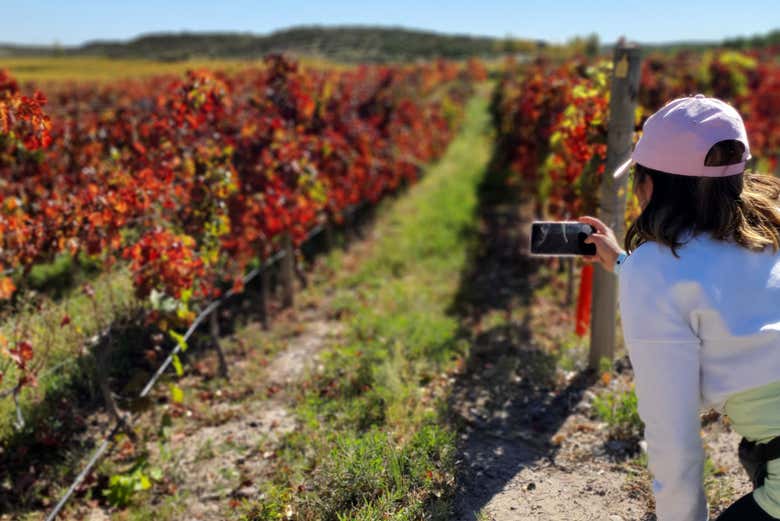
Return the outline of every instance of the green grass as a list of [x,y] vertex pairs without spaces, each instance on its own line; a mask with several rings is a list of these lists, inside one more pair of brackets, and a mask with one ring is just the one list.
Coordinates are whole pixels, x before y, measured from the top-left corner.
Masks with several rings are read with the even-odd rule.
[[609,389],[594,398],[592,403],[596,416],[608,425],[610,437],[616,439],[638,440],[642,436],[644,425],[639,415],[637,397],[633,390],[619,390]]
[[300,520],[446,519],[454,478],[454,435],[443,419],[445,386],[442,372],[451,368],[456,358],[465,354],[468,346],[458,337],[458,320],[448,312],[458,290],[459,280],[475,241],[477,191],[490,151],[485,97],[480,95],[469,103],[463,130],[440,162],[429,168],[423,181],[382,211],[375,227],[379,241],[354,275],[339,281],[334,307],[348,327],[345,341],[322,356],[322,369],[309,376],[307,388],[301,391],[297,413],[304,427],[287,437],[279,454],[275,478],[264,486],[261,498],[243,505],[241,518],[254,520],[281,519],[291,512]]

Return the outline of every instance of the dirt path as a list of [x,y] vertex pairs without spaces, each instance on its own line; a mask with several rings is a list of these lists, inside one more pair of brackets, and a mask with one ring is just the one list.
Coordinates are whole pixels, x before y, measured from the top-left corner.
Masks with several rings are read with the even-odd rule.
[[[649,521],[655,519],[649,473],[637,459],[636,442],[610,441],[606,424],[595,419],[591,405],[594,395],[607,389],[603,381],[582,371],[561,369],[561,344],[572,336],[567,332],[572,322],[571,308],[561,301],[566,290],[524,253],[531,219],[529,205],[511,200],[489,181],[483,186],[481,216],[481,247],[472,271],[464,276],[459,307],[465,328],[472,334],[471,355],[457,379],[449,404],[460,433],[454,521],[567,520]],[[735,454],[738,437],[720,419],[703,427],[705,447],[714,465],[706,480],[713,516],[750,488]],[[617,378],[630,381],[630,365],[622,360]],[[584,367],[584,350],[569,356],[580,357],[580,367]]]
[[177,475],[181,476],[180,491],[190,497],[185,510],[177,519],[188,520],[217,520],[231,498],[254,497],[257,488],[251,485],[266,474],[281,436],[295,429],[296,419],[290,408],[290,400],[287,391],[317,361],[317,353],[337,338],[341,328],[340,323],[324,320],[319,311],[309,309],[295,317],[304,324],[303,330],[289,339],[288,347],[270,361],[260,380],[266,389],[279,389],[270,396],[259,394],[241,403],[218,403],[214,412],[218,417],[227,418],[225,422],[200,427],[190,433],[183,433],[172,442],[171,448],[176,455],[171,463]]
[[[167,518],[185,520],[212,520],[225,518],[225,511],[231,509],[233,501],[256,496],[255,483],[267,475],[282,436],[296,428],[296,419],[291,407],[292,400],[288,393],[298,382],[302,374],[316,362],[318,353],[338,338],[342,328],[340,324],[324,317],[325,307],[315,309],[307,309],[295,316],[304,326],[289,338],[287,347],[270,360],[261,362],[265,369],[259,373],[249,357],[244,359],[238,354],[230,361],[234,379],[251,375],[257,382],[257,391],[238,399],[233,394],[220,392],[208,397],[208,414],[198,410],[189,422],[177,423],[170,434],[169,441],[162,449],[157,438],[149,439],[145,445],[152,463],[161,467],[170,483],[169,489],[179,498],[171,508],[176,511]],[[115,511],[105,505],[80,506],[68,518],[97,520],[111,519]],[[258,324],[251,324],[233,339],[247,336],[256,339],[259,332]],[[158,496],[150,499],[149,509],[161,508],[164,498]],[[180,385],[200,386],[196,376],[190,376]],[[154,424],[158,415],[152,415],[145,421]]]
[[[171,497],[164,497],[165,487],[155,487],[155,496],[144,502],[144,512],[166,511],[164,518],[184,521],[225,519],[241,499],[256,497],[258,483],[269,476],[281,438],[296,428],[297,420],[293,410],[294,396],[306,372],[318,363],[318,353],[339,340],[344,332],[344,324],[330,315],[331,285],[325,284],[311,301],[297,302],[294,309],[284,311],[273,320],[269,331],[263,331],[259,323],[249,323],[234,334],[223,338],[232,378],[222,387],[216,387],[211,375],[216,371],[217,361],[213,353],[205,353],[178,384],[190,393],[182,409],[175,409],[177,418],[165,443],[160,445],[158,436],[148,437],[144,447],[135,449],[147,451],[151,464],[162,467]],[[359,264],[359,260],[372,246],[373,237],[369,231],[364,238],[352,244],[341,260],[340,276],[348,276]],[[67,519],[89,519],[93,521],[112,520],[117,511],[94,501],[87,504],[76,504]],[[159,424],[163,415],[172,411],[168,406],[152,410],[140,421],[147,429]],[[263,345],[278,344],[276,351],[266,357]],[[315,273],[313,277],[331,278],[333,273]],[[328,271],[327,267],[319,266],[320,271]]]

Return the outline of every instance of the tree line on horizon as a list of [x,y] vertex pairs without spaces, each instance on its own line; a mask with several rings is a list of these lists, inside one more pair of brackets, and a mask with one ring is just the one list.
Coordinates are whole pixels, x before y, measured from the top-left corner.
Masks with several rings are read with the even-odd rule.
[[[348,62],[365,61],[382,62],[437,58],[462,59],[473,57],[489,58],[512,54],[532,54],[542,51],[565,54],[582,53],[590,56],[610,51],[613,46],[602,44],[596,34],[572,38],[564,44],[554,44],[541,40],[517,38],[511,36],[495,37],[448,34],[399,27],[347,26],[303,26],[279,30],[266,35],[228,32],[220,33],[205,33],[193,32],[145,34],[128,41],[110,40],[97,40],[71,47],[57,45],[39,46],[0,44],[0,55],[13,56],[99,56],[111,58],[146,59],[165,61],[176,61],[194,58],[223,58],[254,59],[276,52],[287,52]],[[769,46],[780,44],[780,29],[767,34],[727,39],[720,42],[683,42],[645,45],[646,49],[656,51],[688,49],[696,51],[719,46],[740,49]]]

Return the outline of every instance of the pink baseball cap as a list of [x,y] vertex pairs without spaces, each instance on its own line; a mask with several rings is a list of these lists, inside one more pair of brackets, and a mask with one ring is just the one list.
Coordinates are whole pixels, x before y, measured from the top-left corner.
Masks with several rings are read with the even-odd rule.
[[[746,162],[751,156],[744,122],[738,112],[730,105],[718,99],[698,94],[694,96],[675,99],[650,116],[643,125],[643,133],[636,145],[630,159],[618,167],[613,174],[616,179],[623,176],[635,162],[648,168],[672,174],[703,177],[722,177],[739,174],[745,170]],[[737,140],[745,144],[745,152],[740,163],[722,166],[705,166],[705,159],[711,147],[717,143],[725,140]]]

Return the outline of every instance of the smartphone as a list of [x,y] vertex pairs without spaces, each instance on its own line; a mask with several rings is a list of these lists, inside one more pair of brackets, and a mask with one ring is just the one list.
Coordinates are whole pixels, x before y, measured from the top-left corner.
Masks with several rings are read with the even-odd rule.
[[532,222],[530,254],[540,256],[563,256],[596,255],[596,248],[594,244],[587,244],[583,241],[596,230],[591,225],[574,221],[537,221]]

